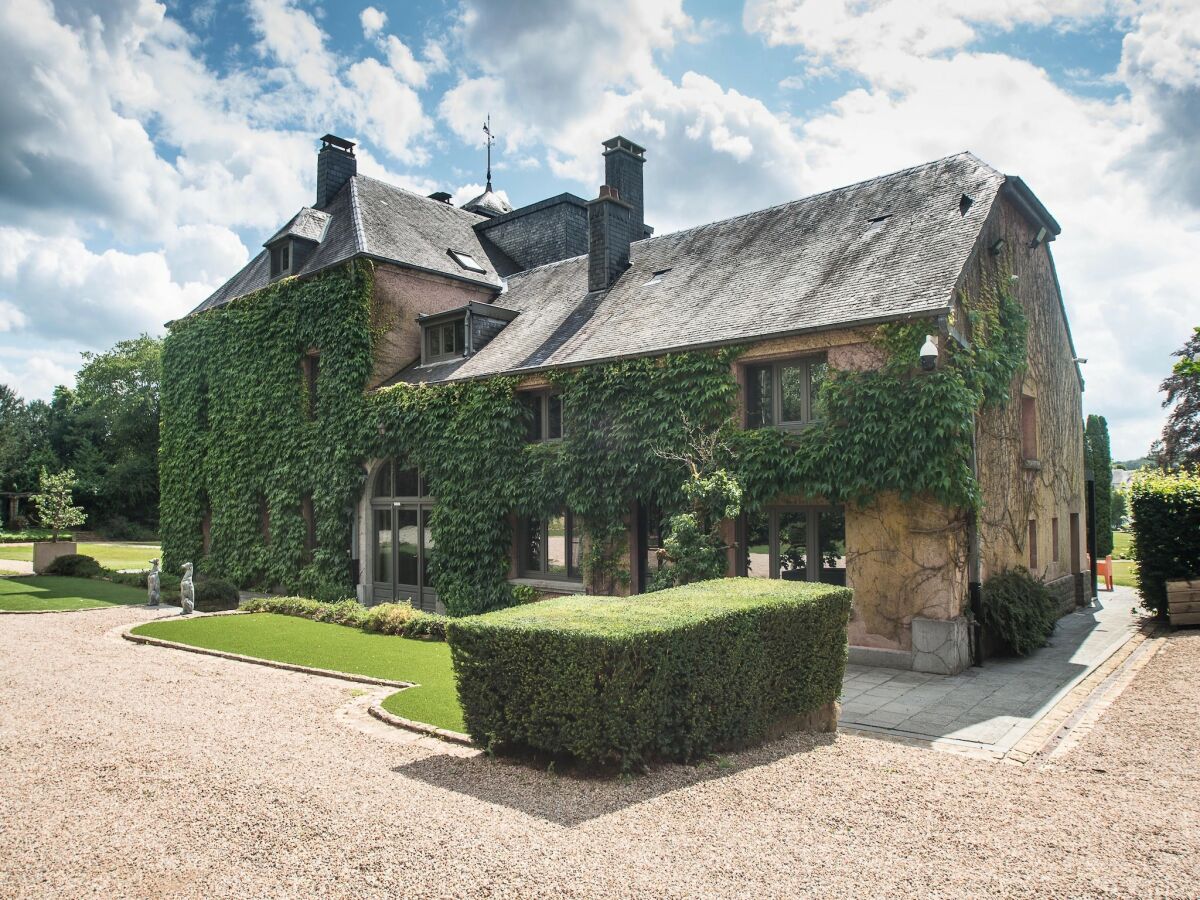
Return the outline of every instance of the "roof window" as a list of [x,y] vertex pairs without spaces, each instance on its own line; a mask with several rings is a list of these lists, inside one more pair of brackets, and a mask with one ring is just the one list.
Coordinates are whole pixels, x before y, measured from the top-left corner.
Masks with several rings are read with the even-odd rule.
[[274,279],[290,273],[291,269],[291,241],[283,241],[270,248],[270,277]]
[[650,279],[642,285],[644,286],[653,286],[662,282],[664,276],[672,270],[671,268],[666,268],[666,269],[655,271]]
[[464,252],[449,249],[448,253],[459,266],[469,271],[480,273],[486,273],[486,269],[479,264],[472,256]]

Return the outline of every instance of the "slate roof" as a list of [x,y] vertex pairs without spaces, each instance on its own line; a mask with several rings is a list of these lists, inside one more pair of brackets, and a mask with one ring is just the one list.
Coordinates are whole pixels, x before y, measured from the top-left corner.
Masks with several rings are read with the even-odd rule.
[[[1005,176],[966,152],[930,163],[777,206],[679,232],[644,239],[632,245],[631,266],[607,291],[587,293],[587,257],[581,256],[512,275],[499,302],[521,313],[483,349],[468,359],[403,369],[388,383],[450,380],[577,365],[611,358],[650,354],[949,311],[957,282]],[[964,213],[960,208],[964,192],[973,200]],[[668,270],[657,284],[647,285],[661,270]]]
[[[473,226],[487,218],[358,174],[341,189],[323,210],[303,209],[274,237],[280,237],[293,227],[305,230],[301,237],[309,237],[318,218],[326,218],[317,247],[294,275],[306,276],[360,255],[445,275],[499,290],[502,284],[501,274],[516,269],[504,254],[475,232]],[[196,308],[193,313],[217,307],[269,284],[269,253],[264,249],[233,277]],[[486,270],[483,274],[461,268],[449,255],[450,248],[470,255]]]
[[292,237],[309,240],[315,242],[320,242],[324,234],[326,226],[330,220],[330,215],[323,211],[308,207],[304,207],[282,228],[264,243],[265,247],[284,237]]

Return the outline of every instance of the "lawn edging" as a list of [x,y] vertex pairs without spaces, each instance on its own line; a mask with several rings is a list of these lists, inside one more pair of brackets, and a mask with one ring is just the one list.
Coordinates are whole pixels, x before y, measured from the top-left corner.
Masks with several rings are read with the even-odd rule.
[[32,615],[62,613],[71,613],[95,611],[118,608],[137,608],[136,604],[110,604],[105,606],[88,607],[72,609],[19,610],[0,610],[0,615]]
[[388,711],[376,702],[368,707],[368,713],[373,717],[382,722],[391,726],[429,735],[450,742],[472,747],[477,746],[469,735],[399,716]]
[[[122,638],[134,643],[180,650],[284,670],[366,684],[403,689],[417,686],[415,683],[385,679],[333,670],[324,669],[211,649],[173,641],[132,633],[133,629],[149,623],[139,622],[127,626],[121,633]],[[210,615],[243,615],[248,614],[240,611],[229,611],[209,614]]]

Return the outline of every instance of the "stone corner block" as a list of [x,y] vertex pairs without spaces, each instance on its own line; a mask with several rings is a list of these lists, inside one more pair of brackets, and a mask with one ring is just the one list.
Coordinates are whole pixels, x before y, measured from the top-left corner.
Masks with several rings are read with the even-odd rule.
[[944,620],[915,617],[912,621],[912,670],[920,672],[951,675],[960,672],[970,664],[969,628],[965,617],[960,616],[953,619]]

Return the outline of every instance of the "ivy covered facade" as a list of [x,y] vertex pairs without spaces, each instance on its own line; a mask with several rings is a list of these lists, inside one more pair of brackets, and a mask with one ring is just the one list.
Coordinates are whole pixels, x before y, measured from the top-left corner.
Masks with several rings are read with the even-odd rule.
[[987,646],[969,627],[973,588],[991,573],[1022,564],[1047,581],[1068,607],[1084,599],[1084,494],[1080,380],[1048,245],[1059,229],[1025,186],[965,154],[735,219],[658,238],[643,222],[641,170],[646,151],[621,137],[605,143],[606,184],[592,202],[564,195],[510,211],[484,195],[460,209],[355,175],[352,146],[328,135],[319,162],[320,205],[299,212],[243,271],[170,331],[163,356],[162,531],[167,567],[189,562],[248,587],[376,602],[399,600],[457,616],[509,605],[534,593],[633,594],[659,584],[671,515],[688,505],[683,490],[697,446],[741,488],[738,512],[720,523],[726,575],[844,582],[855,589],[851,658],[926,671],[958,671]]

